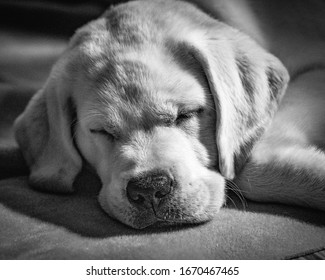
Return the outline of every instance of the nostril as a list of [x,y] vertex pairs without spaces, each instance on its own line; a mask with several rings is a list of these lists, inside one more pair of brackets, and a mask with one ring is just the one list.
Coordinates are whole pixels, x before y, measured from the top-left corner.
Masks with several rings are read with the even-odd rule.
[[130,196],[129,194],[129,199],[130,199],[134,202],[138,204],[143,204],[145,200],[144,196],[143,196],[140,194],[139,194],[135,196]]
[[127,192],[127,196],[130,201],[135,202],[140,204],[140,203],[144,202],[145,199],[138,187],[134,183],[130,181],[128,185],[126,190]]
[[160,199],[167,195],[167,193],[164,193],[160,191],[159,191],[155,193],[155,197],[159,199]]

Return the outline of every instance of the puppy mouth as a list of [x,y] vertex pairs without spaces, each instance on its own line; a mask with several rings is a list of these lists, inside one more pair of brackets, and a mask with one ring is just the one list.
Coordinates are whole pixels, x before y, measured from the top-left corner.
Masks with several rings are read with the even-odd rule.
[[158,213],[154,209],[153,207],[150,216],[147,211],[144,216],[140,215],[141,218],[136,219],[136,222],[132,223],[131,227],[138,229],[151,228],[160,228],[170,226],[179,226],[187,224],[199,224],[205,222],[206,222],[211,219],[203,219],[205,220],[198,219],[194,219],[192,215],[184,215],[183,213],[182,217],[170,217],[167,215],[162,213]]
[[[113,181],[103,189],[100,194],[99,201],[103,209],[108,215],[133,228],[140,229],[151,227],[171,226],[189,224],[198,224],[209,221],[213,218],[223,205],[225,196],[224,187],[225,183],[223,177],[215,172],[208,171],[203,178],[198,178],[185,183],[175,176],[173,182],[168,181],[162,174],[155,174],[149,178],[138,177],[134,180],[127,179],[123,182],[126,187],[120,188],[121,184]],[[113,191],[119,189],[119,194]]]
[[213,218],[212,217],[203,219],[193,218],[193,216],[189,215],[184,215],[180,218],[170,218],[166,217],[163,215],[158,215],[154,214],[150,217],[146,216],[147,217],[142,220],[138,220],[137,223],[132,224],[131,227],[138,229],[153,228],[160,228],[172,226],[177,226],[194,225],[201,224],[209,221]]
[[188,223],[190,219],[192,223],[193,221],[193,217],[189,215],[184,215],[184,213],[183,212],[182,218],[178,218],[179,215],[176,216],[170,213],[171,212],[177,213],[179,211],[172,211],[174,210],[173,208],[169,208],[166,212],[166,210],[161,210],[160,211],[159,206],[152,204],[152,210],[155,217],[157,221],[157,223],[174,224],[179,224]]
[[209,221],[213,218],[214,214],[199,213],[193,212],[185,207],[175,206],[176,200],[171,199],[167,200],[159,205],[153,203],[149,206],[144,208],[144,207],[139,208],[139,207],[132,206],[129,210],[127,215],[119,216],[115,214],[111,211],[107,211],[102,204],[102,209],[110,216],[115,219],[135,229],[156,228],[160,228],[172,226],[180,226],[192,224],[192,225],[199,224]]
[[190,220],[190,216],[186,219],[180,218],[176,216],[177,211],[172,208],[168,207],[168,199],[164,199],[157,202],[152,201],[145,206],[140,207],[136,207],[138,212],[138,217],[136,224],[142,228],[160,226],[186,223],[185,219],[186,220]]
[[104,208],[103,210],[110,216],[131,227],[136,229],[153,228],[160,227],[181,225],[190,224],[199,224],[210,221],[214,216],[216,211],[205,211],[200,213],[192,209],[183,209],[180,207],[172,206],[167,201],[163,207],[159,207],[153,204],[148,208],[144,208],[140,209],[133,206],[129,210],[127,215],[119,216],[111,212],[109,213]]
[[155,228],[156,227],[173,226],[177,225],[194,224],[198,224],[209,221],[214,217],[215,211],[210,212],[207,208],[206,211],[200,212],[196,209],[188,209],[187,207],[179,205],[177,207],[174,205],[177,205],[176,201],[171,198],[165,201],[159,205],[152,203],[150,207],[145,209],[137,209],[138,213],[137,212],[136,217],[133,221],[131,226],[135,228],[141,229],[149,227]]

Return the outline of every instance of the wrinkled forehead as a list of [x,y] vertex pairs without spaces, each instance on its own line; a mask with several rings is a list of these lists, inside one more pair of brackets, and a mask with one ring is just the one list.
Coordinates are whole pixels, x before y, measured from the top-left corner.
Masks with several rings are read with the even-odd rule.
[[206,97],[202,88],[203,85],[197,77],[180,63],[169,53],[152,46],[143,48],[121,50],[104,54],[102,56],[90,59],[87,63],[84,75],[83,86],[83,99],[88,105],[88,109],[95,110],[104,115],[116,117],[135,121],[138,117],[150,119],[163,117],[167,114],[173,114],[183,107],[192,107],[203,106],[206,101]]

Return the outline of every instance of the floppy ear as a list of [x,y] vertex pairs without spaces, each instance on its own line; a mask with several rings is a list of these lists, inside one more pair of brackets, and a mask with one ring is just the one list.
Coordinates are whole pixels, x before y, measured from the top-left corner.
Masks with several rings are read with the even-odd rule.
[[192,52],[201,65],[208,81],[210,90],[214,98],[217,116],[216,142],[218,147],[219,167],[221,174],[228,179],[233,179],[241,169],[249,156],[254,143],[259,139],[272,118],[285,91],[289,78],[288,72],[279,60],[267,52],[245,35],[215,20],[216,24],[211,29],[211,23],[199,40],[191,42]]
[[30,175],[29,180],[31,185],[36,188],[42,190],[58,192],[69,192],[73,191],[72,185],[75,177],[81,169],[82,165],[82,161],[73,143],[71,131],[71,127],[73,119],[71,90],[69,84],[63,76],[64,69],[57,63],[52,72],[44,87],[34,95],[25,110],[18,118],[15,122],[15,137],[22,151],[24,157],[30,169]]

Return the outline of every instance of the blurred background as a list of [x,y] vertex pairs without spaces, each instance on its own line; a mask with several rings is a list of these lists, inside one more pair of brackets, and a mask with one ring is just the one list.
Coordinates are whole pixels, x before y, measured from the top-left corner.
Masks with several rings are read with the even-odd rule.
[[[13,139],[12,123],[17,116],[23,109],[32,95],[42,86],[49,74],[52,65],[65,48],[69,39],[77,28],[100,15],[108,6],[124,1],[111,0],[107,1],[103,0],[85,1],[79,0],[45,0],[41,1],[27,0],[8,0],[6,1],[0,0],[0,113],[0,146],[12,145]],[[10,170],[10,164],[3,167],[2,171],[6,169]]]

